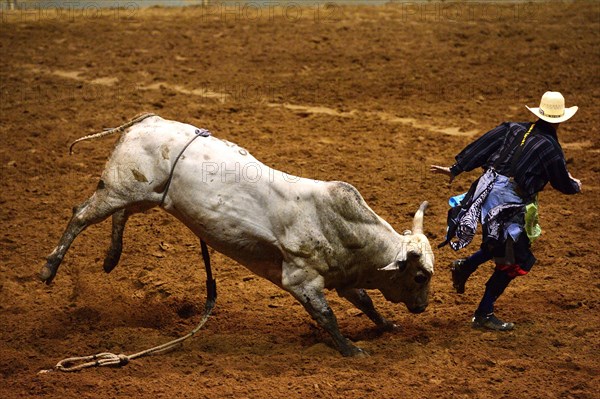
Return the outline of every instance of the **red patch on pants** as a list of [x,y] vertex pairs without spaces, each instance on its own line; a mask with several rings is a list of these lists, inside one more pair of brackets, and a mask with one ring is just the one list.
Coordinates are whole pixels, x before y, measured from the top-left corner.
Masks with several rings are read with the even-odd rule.
[[508,264],[506,265],[496,264],[496,269],[505,272],[509,277],[513,278],[525,275],[529,272],[524,270],[517,264]]

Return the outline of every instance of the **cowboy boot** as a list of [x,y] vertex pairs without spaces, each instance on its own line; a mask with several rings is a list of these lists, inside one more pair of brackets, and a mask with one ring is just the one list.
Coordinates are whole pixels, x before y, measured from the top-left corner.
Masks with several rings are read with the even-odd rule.
[[472,319],[472,328],[479,329],[485,329],[499,331],[508,331],[514,329],[514,323],[509,322],[505,322],[497,318],[493,313],[485,315],[478,315],[476,312]]
[[451,262],[451,270],[453,287],[459,295],[465,293],[465,284],[472,272],[471,270],[466,270],[465,265],[466,259],[459,259]]

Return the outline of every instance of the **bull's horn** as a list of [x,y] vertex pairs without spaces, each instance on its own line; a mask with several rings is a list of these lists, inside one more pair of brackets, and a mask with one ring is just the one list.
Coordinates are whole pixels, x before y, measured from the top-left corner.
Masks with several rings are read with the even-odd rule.
[[412,230],[413,234],[423,234],[423,218],[425,210],[428,206],[428,202],[424,201],[420,206],[418,210],[415,214],[413,221],[413,226]]

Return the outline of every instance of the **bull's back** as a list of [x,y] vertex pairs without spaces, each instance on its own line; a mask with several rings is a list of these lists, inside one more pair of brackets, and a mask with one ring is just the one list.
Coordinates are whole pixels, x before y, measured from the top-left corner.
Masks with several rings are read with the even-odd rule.
[[339,238],[348,249],[352,248],[357,237],[351,232],[357,223],[378,223],[378,218],[365,203],[354,187],[341,182],[323,182],[295,177],[268,167],[256,159],[245,148],[213,136],[196,138],[186,147],[195,136],[196,127],[182,123],[151,118],[144,124],[138,125],[128,133],[122,145],[132,147],[137,143],[143,146],[145,157],[154,162],[152,175],[147,179],[156,178],[158,187],[162,187],[173,169],[173,175],[163,206],[215,249],[243,264],[256,273],[278,284],[281,282],[281,264],[284,257],[309,255],[318,249],[309,247],[312,242],[326,243]]
[[273,205],[273,197],[270,193],[269,181],[272,170],[257,160],[243,148],[227,141],[212,137],[198,137],[184,152],[175,167],[165,207],[212,247],[246,266],[254,272],[280,285],[282,256],[268,211]]

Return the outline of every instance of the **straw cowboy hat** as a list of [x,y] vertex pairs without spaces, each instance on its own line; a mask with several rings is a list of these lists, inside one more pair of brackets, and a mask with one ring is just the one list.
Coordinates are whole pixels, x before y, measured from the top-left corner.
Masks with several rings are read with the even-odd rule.
[[577,111],[579,107],[575,106],[569,108],[565,108],[565,102],[564,98],[560,92],[547,91],[542,97],[538,108],[531,108],[527,106],[525,107],[542,120],[552,123],[561,123],[566,121],[572,117]]

